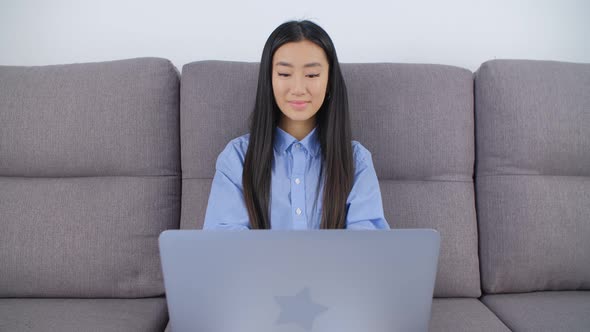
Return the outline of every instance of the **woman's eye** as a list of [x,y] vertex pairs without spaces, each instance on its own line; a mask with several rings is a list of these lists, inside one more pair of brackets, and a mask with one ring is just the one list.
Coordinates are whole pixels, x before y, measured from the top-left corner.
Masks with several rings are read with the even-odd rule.
[[289,77],[290,75],[291,74],[283,73],[278,73],[278,76],[285,77]]
[[308,74],[310,75],[306,75],[311,78],[319,77],[321,75],[319,74]]

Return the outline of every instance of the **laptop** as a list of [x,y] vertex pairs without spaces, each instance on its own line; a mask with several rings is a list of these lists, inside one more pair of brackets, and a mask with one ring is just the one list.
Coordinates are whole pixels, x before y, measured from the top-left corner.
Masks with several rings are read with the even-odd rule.
[[172,332],[194,331],[199,332],[359,332],[428,331],[440,243],[439,233],[431,229],[398,229],[375,231],[328,230],[298,231],[238,231],[166,230],[159,236],[159,243],[166,295]]

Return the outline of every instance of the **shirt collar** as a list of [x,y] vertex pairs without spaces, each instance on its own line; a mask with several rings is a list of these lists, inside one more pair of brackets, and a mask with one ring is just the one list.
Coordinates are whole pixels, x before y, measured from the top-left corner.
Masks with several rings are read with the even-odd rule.
[[274,147],[277,152],[281,153],[285,152],[295,143],[300,143],[306,150],[310,152],[313,157],[317,156],[320,151],[320,144],[318,134],[317,126],[300,141],[282,129],[277,126],[275,128],[275,138]]

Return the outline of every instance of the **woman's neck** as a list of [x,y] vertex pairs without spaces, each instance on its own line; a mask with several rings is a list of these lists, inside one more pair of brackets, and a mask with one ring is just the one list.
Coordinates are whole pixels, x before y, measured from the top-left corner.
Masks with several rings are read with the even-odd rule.
[[315,118],[310,119],[306,121],[285,121],[285,117],[280,121],[279,126],[280,128],[294,137],[299,141],[303,139],[312,131],[315,126]]

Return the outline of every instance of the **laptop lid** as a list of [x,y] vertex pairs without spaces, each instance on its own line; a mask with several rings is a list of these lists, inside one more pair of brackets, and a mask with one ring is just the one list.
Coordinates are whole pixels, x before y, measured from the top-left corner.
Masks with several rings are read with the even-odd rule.
[[241,331],[278,332],[355,332],[428,331],[440,241],[439,234],[433,229],[384,231],[348,231],[344,230],[290,231],[226,231],[170,230],[161,233],[159,240],[169,314],[173,332],[192,331],[223,332]]

